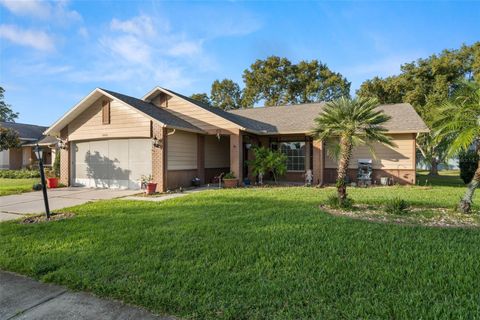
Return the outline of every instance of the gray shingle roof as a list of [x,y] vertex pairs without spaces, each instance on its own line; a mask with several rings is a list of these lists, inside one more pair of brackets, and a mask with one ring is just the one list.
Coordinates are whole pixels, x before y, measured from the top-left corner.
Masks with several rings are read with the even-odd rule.
[[0,127],[9,128],[10,128],[18,132],[20,139],[25,140],[29,140],[34,141],[44,138],[43,133],[48,127],[41,126],[28,124],[18,123],[4,122],[0,122]]
[[115,92],[104,89],[100,89],[102,90],[127,104],[134,108],[151,117],[163,123],[168,126],[175,127],[181,129],[192,130],[202,132],[201,129],[186,121],[176,116],[170,111],[164,108],[160,108],[152,104],[136,98]]
[[[324,103],[309,103],[311,104],[292,105],[272,107],[263,107],[246,109],[242,109],[227,111],[231,114],[241,118],[245,128],[266,133],[301,133],[310,132],[314,125],[314,120],[323,109]],[[425,132],[429,130],[423,121],[410,104],[403,103],[399,104],[392,104],[379,106],[386,114],[393,117],[383,126],[391,132]]]

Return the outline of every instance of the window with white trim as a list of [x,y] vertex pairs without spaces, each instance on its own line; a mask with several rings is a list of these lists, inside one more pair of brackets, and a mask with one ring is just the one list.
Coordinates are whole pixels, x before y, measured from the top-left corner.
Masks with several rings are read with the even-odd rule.
[[296,141],[294,142],[279,142],[279,148],[280,152],[281,152],[287,156],[287,171],[305,171],[305,165],[306,147],[304,141]]

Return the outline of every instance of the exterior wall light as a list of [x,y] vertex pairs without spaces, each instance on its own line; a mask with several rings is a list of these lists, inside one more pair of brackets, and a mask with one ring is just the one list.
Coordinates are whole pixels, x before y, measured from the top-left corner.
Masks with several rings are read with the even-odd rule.
[[152,143],[153,147],[158,148],[162,148],[163,146],[163,141],[162,139],[158,139],[155,135],[153,139],[152,138]]
[[64,140],[60,139],[59,139],[57,143],[58,148],[62,149],[63,150],[68,150],[68,142]]

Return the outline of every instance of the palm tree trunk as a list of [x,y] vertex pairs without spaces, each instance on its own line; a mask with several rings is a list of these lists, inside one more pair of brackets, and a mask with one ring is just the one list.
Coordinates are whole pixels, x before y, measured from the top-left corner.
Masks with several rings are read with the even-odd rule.
[[429,176],[438,176],[438,164],[439,164],[436,158],[432,158],[430,164]]
[[479,161],[477,170],[476,170],[473,178],[469,184],[467,190],[459,204],[459,210],[464,213],[469,213],[473,202],[473,198],[475,190],[480,184],[480,161]]
[[337,192],[340,203],[343,203],[347,197],[346,188],[346,177],[348,172],[348,168],[352,152],[352,140],[348,137],[342,137],[340,140],[340,159],[338,168],[337,183]]

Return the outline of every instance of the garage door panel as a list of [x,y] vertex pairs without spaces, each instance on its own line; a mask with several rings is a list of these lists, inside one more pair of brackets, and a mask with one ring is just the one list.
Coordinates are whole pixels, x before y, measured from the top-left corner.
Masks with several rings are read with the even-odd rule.
[[112,140],[81,142],[75,144],[73,160],[73,180],[75,184],[89,187],[108,188],[137,189],[141,186],[139,181],[142,175],[151,175],[151,139],[119,139],[117,140]]
[[139,156],[137,157],[131,157],[131,160],[143,161],[144,162],[145,161],[141,159],[151,159],[152,144],[150,140],[140,140],[130,139],[129,142],[129,150],[131,154],[134,154]]

